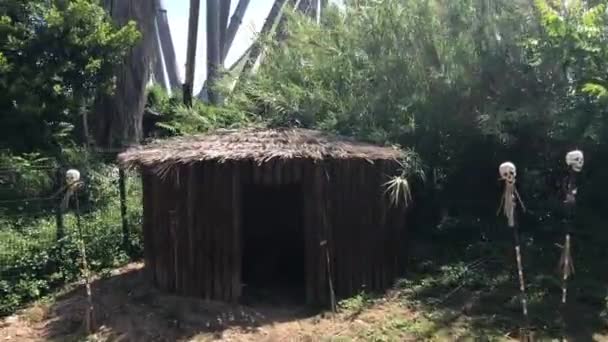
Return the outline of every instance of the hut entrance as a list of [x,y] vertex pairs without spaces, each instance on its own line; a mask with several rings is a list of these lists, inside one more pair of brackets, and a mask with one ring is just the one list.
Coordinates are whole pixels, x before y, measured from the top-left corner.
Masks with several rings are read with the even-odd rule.
[[247,303],[258,302],[268,304],[303,304],[305,297],[305,251],[302,218],[302,190],[300,185],[265,186],[261,185],[246,185],[243,190],[243,237],[242,281],[245,285],[243,289],[243,298]]

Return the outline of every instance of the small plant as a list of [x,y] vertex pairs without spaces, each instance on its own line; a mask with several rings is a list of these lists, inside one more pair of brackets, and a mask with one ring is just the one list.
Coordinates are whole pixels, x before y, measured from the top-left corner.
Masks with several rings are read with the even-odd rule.
[[373,303],[373,300],[370,295],[362,291],[358,294],[350,298],[342,300],[338,303],[338,307],[341,311],[349,313],[357,313],[362,311]]

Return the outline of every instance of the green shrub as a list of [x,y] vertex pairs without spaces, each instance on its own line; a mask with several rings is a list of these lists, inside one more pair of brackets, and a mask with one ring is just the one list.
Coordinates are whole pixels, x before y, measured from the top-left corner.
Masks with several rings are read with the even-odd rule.
[[[55,217],[52,212],[27,213],[19,216],[7,216],[0,218],[0,315],[10,314],[24,304],[47,294],[53,289],[78,278],[81,274],[80,235],[73,206],[64,215],[65,235],[58,240]],[[86,168],[83,164],[79,166],[86,184],[79,196],[82,206],[81,220],[82,224],[82,235],[86,245],[89,268],[95,272],[125,264],[133,257],[142,256],[141,233],[141,191],[139,179],[133,175],[127,179],[127,215],[130,229],[129,236],[129,246],[124,246],[116,170],[115,166],[99,163],[92,163],[92,167]]]

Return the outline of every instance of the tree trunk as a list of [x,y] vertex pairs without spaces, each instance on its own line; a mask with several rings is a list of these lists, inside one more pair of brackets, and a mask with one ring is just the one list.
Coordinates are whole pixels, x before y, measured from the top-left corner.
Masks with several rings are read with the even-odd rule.
[[236,8],[230,20],[229,25],[227,29],[225,38],[222,42],[222,54],[221,63],[223,64],[232,44],[238,30],[242,22],[242,20],[249,4],[250,0],[239,0]]
[[171,87],[168,81],[168,77],[166,74],[165,62],[164,57],[162,45],[160,38],[159,28],[158,23],[158,18],[155,18],[155,34],[154,32],[155,40],[155,55],[154,60],[153,75],[155,83],[160,84],[164,87],[167,92],[170,93]]
[[184,104],[187,106],[191,106],[192,102],[193,82],[194,82],[195,62],[197,41],[199,12],[200,8],[200,0],[190,0],[190,6],[187,53],[185,80],[183,87],[183,92]]
[[118,66],[116,88],[112,95],[101,94],[96,98],[91,121],[93,136],[98,147],[111,148],[119,148],[139,142],[142,136],[142,122],[143,112],[146,100],[146,86],[150,76],[150,70],[154,54],[154,29],[155,7],[153,1],[122,0],[118,1],[106,0],[105,4],[116,24],[123,25],[132,20],[138,23],[138,29],[142,35],[141,39],[133,49],[123,65]]
[[219,15],[219,41],[220,57],[220,61],[222,64],[224,59],[223,56],[223,47],[225,43],[227,31],[228,21],[230,13],[231,0],[221,0],[219,6],[220,4]]
[[221,102],[219,94],[215,88],[219,73],[221,55],[220,46],[220,9],[219,0],[207,0],[207,84],[208,96],[210,103],[217,105]]
[[[260,36],[263,37],[268,35],[272,33],[277,25],[276,25],[281,19],[286,0],[275,0],[275,1],[263,26],[260,32]],[[244,66],[241,74],[239,82],[247,75],[248,75],[255,65],[263,51],[263,46],[259,38],[252,46],[251,51],[249,57]]]
[[181,85],[176,58],[174,46],[167,18],[167,12],[162,4],[162,1],[157,0],[158,2],[158,7],[157,20],[161,44],[169,83],[171,88],[174,89],[179,88]]

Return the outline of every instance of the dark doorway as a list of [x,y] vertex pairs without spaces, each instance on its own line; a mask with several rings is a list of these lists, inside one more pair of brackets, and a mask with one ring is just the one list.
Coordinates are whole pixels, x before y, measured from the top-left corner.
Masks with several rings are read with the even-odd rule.
[[298,185],[264,186],[260,185],[246,185],[243,190],[243,244],[242,277],[244,285],[243,292],[243,301],[250,305],[256,302],[275,305],[288,304],[303,304],[305,300],[305,258],[304,237],[302,221],[302,187]]

